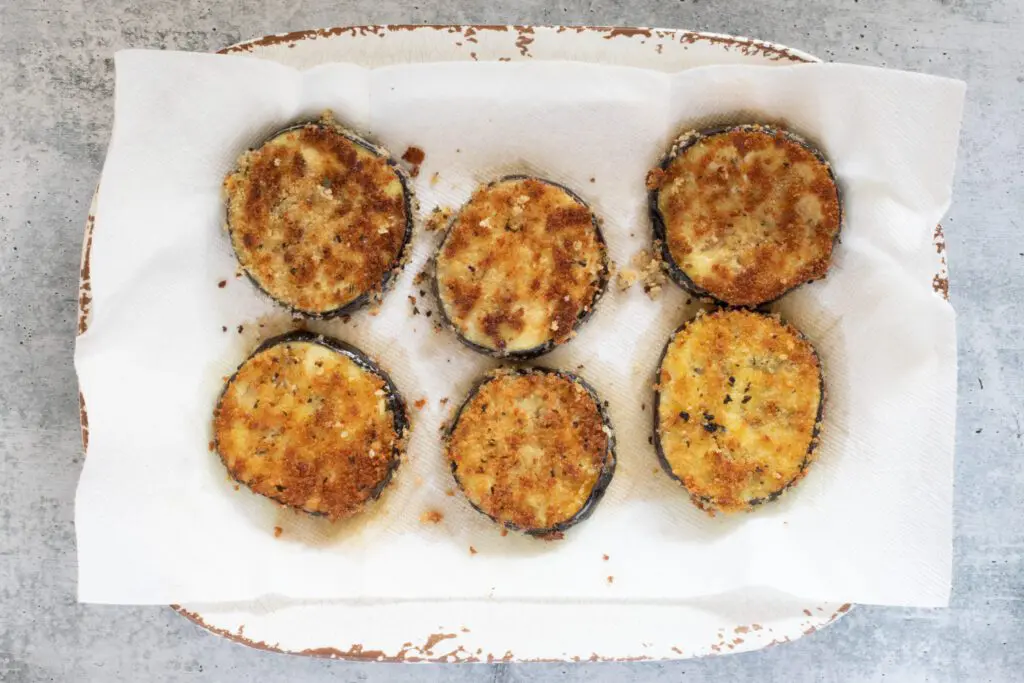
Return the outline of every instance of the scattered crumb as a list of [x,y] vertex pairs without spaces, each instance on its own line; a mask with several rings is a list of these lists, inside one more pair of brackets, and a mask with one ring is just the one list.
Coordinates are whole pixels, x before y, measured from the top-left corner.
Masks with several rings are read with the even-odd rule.
[[407,297],[409,302],[412,307],[412,315],[415,316],[420,314],[420,311],[417,306],[417,297],[410,295]]
[[427,510],[422,513],[420,517],[420,522],[426,524],[439,524],[443,519],[443,514],[436,510]]
[[445,406],[449,401],[448,397],[442,397],[439,401],[440,405]]
[[506,528],[502,528],[501,532],[501,536],[505,538],[508,534],[508,529]]
[[240,489],[240,485],[236,483],[235,485],[234,483],[234,489],[235,491],[239,491]]
[[476,555],[478,551],[473,546],[469,546],[469,551],[471,555]]
[[238,325],[237,330],[237,331],[240,335],[243,331],[244,329],[244,326],[242,325]]
[[227,281],[225,280],[221,280],[220,282],[219,280],[218,287],[221,288],[225,288],[227,283]]
[[415,146],[409,146],[403,154],[401,158],[412,165],[417,166],[421,165],[425,159],[425,152],[421,149]]
[[208,444],[208,448],[211,452],[215,450],[215,443],[212,439]]
[[222,332],[227,332],[227,328],[228,329],[226,326],[222,326]]
[[437,232],[445,229],[453,214],[452,208],[444,207],[435,207],[431,212],[425,223],[425,229],[429,232]]
[[593,177],[592,176],[589,180],[589,182],[593,183],[595,182],[595,178]]
[[419,285],[426,281],[429,276],[426,270],[420,272],[415,276],[413,280],[413,284],[418,286]]
[[622,269],[618,274],[616,279],[617,285],[620,291],[626,291],[634,285],[639,277],[639,273],[633,269],[628,267]]
[[274,526],[274,538],[278,538],[282,535],[283,531],[282,527],[278,526]]
[[607,577],[607,581],[610,585],[611,584],[614,582],[614,576],[611,576],[611,575]]
[[435,186],[439,180],[439,174],[440,173],[437,172],[433,173],[429,181],[431,186]]
[[625,291],[638,281],[642,282],[644,291],[652,300],[657,298],[663,285],[667,279],[665,271],[666,265],[655,254],[660,252],[660,245],[655,243],[653,251],[641,250],[631,258],[630,267],[624,268],[620,271],[617,277],[617,283],[620,291]]
[[453,497],[455,495],[455,491],[450,488],[445,491],[445,495],[449,497]]
[[604,561],[608,561],[610,558],[610,556],[606,554],[605,554],[601,556]]
[[646,403],[642,403],[641,408],[642,411],[645,411],[646,409]]
[[414,402],[414,405],[417,410],[422,410],[427,403],[427,398],[422,398]]
[[459,630],[464,633],[469,633],[470,631],[471,630],[464,626]]
[[653,445],[653,438],[652,436],[648,436],[648,443],[651,445]]

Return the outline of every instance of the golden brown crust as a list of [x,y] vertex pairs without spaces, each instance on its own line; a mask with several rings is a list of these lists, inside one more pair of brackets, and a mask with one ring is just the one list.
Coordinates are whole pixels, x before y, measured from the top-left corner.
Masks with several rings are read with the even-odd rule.
[[584,386],[562,374],[549,371],[498,371],[479,385],[462,408],[446,442],[446,453],[456,478],[473,507],[510,528],[539,532],[560,530],[580,519],[583,512],[602,494],[614,468],[610,431],[595,397]]
[[399,265],[408,230],[408,198],[399,172],[384,155],[361,144],[328,119],[287,130],[239,158],[238,167],[224,181],[230,239],[241,264],[257,285],[273,298],[305,314],[320,315],[334,313],[382,287],[388,273]]
[[479,188],[455,218],[437,254],[436,273],[438,294],[445,317],[463,339],[481,350],[503,355],[542,349],[568,341],[604,289],[608,267],[605,247],[591,210],[565,188],[539,179],[514,177]]
[[228,383],[215,410],[213,426],[217,450],[231,476],[254,491],[289,506],[336,519],[346,518],[361,510],[383,487],[400,458],[404,435],[395,427],[404,421],[404,415],[396,417],[388,381],[338,350],[310,341],[287,341],[266,347],[245,361]]
[[840,207],[837,187],[828,165],[789,133],[757,126],[745,126],[679,143],[680,150],[648,178],[648,188],[654,191],[669,257],[696,289],[732,306],[754,306],[772,300],[798,285],[824,276],[829,267],[833,245],[840,228]]
[[698,505],[709,510],[738,511],[774,497],[804,474],[815,446],[823,396],[820,364],[812,345],[794,329],[767,315],[736,309],[698,317],[683,327],[668,343],[663,357],[657,387],[656,434],[660,456],[672,475],[682,482]]

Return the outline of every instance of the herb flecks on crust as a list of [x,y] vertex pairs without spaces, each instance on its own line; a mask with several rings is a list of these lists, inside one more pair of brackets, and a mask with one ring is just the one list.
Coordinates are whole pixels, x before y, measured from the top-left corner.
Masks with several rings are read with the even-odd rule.
[[404,408],[383,377],[339,351],[311,341],[287,341],[264,348],[243,363],[227,385],[214,412],[215,447],[233,479],[261,494],[284,504],[336,520],[354,515],[380,493],[398,462],[404,443],[404,430],[395,427],[405,422]]
[[656,438],[662,464],[683,483],[697,505],[710,510],[732,511],[743,510],[774,497],[803,476],[814,454],[823,398],[820,362],[812,346],[798,331],[770,316],[743,310],[729,310],[701,316],[688,323],[668,342],[660,368],[657,387]]
[[284,131],[240,158],[238,166],[223,182],[228,206],[227,221],[233,247],[243,268],[266,294],[298,311],[313,315],[333,314],[368,294],[379,293],[391,271],[399,266],[408,231],[408,199],[400,173],[384,154],[339,128],[329,117],[322,120]]
[[446,442],[446,453],[455,476],[472,505],[501,524],[525,531],[539,532],[564,529],[585,511],[608,483],[614,463],[610,431],[595,397],[580,383],[561,373],[526,370],[522,371],[499,371],[481,383],[460,411]]
[[775,299],[796,286],[824,276],[829,268],[833,245],[840,228],[840,205],[836,183],[826,162],[792,134],[761,126],[743,126],[711,134],[693,133],[681,139],[662,167],[648,176],[656,227],[660,220],[667,258],[677,267],[676,279],[696,292],[735,306],[755,306]]
[[608,265],[605,247],[592,211],[574,195],[558,185],[532,178],[512,177],[479,188],[454,218],[437,255],[436,271],[438,295],[446,318],[465,341],[495,355],[511,355],[538,350],[543,351],[572,338],[578,325],[588,316],[607,281]]

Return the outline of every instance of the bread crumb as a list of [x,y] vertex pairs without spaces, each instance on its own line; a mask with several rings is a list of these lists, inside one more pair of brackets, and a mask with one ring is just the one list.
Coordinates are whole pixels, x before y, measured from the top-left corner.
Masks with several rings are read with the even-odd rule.
[[660,252],[660,243],[655,242],[653,251],[641,250],[632,256],[629,267],[623,268],[617,276],[617,283],[620,291],[625,291],[638,281],[642,282],[644,292],[653,300],[657,298],[660,293],[662,285],[668,280],[665,272],[666,266],[656,254]]
[[622,269],[617,276],[617,285],[620,291],[626,291],[634,285],[639,277],[637,271],[628,267]]
[[501,532],[501,536],[505,538],[508,534],[508,529],[506,528],[502,528]]
[[425,152],[421,149],[415,146],[409,146],[403,154],[401,159],[415,166],[422,164],[425,159]]
[[477,554],[477,550],[473,546],[469,546],[469,551],[471,555],[475,555]]
[[215,442],[212,440],[208,442],[208,447],[209,451],[213,452],[215,449]]
[[444,207],[435,207],[431,212],[425,223],[425,229],[429,232],[437,232],[445,229],[453,214],[452,208]]
[[420,522],[426,524],[439,524],[443,519],[443,514],[436,510],[431,509],[423,512],[420,517]]
[[427,398],[422,398],[414,402],[414,405],[417,410],[422,410],[427,403]]
[[604,561],[608,561],[610,558],[610,556],[606,554],[605,553],[602,557],[602,558]]
[[455,495],[455,491],[450,488],[445,491],[445,495],[449,497],[453,497]]
[[238,325],[237,330],[237,331],[240,335],[243,331],[244,329],[244,326],[242,325]]
[[222,280],[218,282],[218,287],[221,288],[225,288],[227,283],[227,281],[226,280]]
[[431,186],[435,186],[437,183],[439,179],[439,172],[434,172],[436,173],[433,173],[429,181]]
[[614,582],[614,576],[611,576],[611,575],[607,577],[607,581],[610,585],[611,584]]
[[283,529],[279,526],[275,526],[274,529],[274,537],[277,538],[281,537],[283,533]]

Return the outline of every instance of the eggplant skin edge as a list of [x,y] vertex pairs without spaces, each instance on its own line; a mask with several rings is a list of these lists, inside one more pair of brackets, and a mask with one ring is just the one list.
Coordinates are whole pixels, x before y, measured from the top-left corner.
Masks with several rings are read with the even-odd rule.
[[458,476],[456,463],[448,461],[454,479],[464,497],[471,507],[497,524],[509,530],[540,538],[558,538],[560,534],[590,517],[603,497],[613,477],[618,459],[615,452],[615,435],[607,411],[592,386],[580,377],[571,372],[543,367],[523,367],[521,368],[499,368],[486,374],[475,383],[444,431],[443,440],[444,453],[446,458],[450,441],[463,411],[472,401],[483,386],[496,379],[506,376],[525,376],[530,374],[539,373],[554,375],[572,382],[582,387],[596,404],[603,427],[607,430],[608,440],[604,463],[589,497],[575,514],[567,520],[545,528],[524,528],[510,522],[502,522],[478,506],[466,495]]
[[374,297],[382,297],[391,287],[407,261],[411,252],[411,243],[413,234],[415,199],[408,174],[386,149],[372,143],[340,125],[316,119],[296,123],[275,132],[248,150],[254,152],[281,135],[310,126],[328,128],[344,137],[350,142],[383,159],[395,172],[402,187],[405,216],[405,228],[401,245],[392,264],[384,273],[378,287],[364,292],[348,303],[336,308],[325,311],[311,311],[300,308],[271,294],[264,287],[243,264],[234,243],[229,209],[225,206],[225,220],[233,253],[247,278],[259,292],[291,313],[309,319],[325,320],[351,313],[369,304]]
[[[225,382],[216,402],[215,412],[228,389],[245,363],[262,352],[278,345],[290,343],[307,343],[316,344],[343,355],[362,369],[380,378],[385,383],[386,403],[392,413],[396,439],[387,472],[362,504],[363,508],[379,498],[390,483],[401,462],[407,443],[410,426],[407,408],[403,397],[387,373],[363,352],[353,345],[335,338],[303,330],[293,330],[263,341],[253,350]],[[326,517],[325,513],[289,505],[275,496],[258,492],[249,487],[247,483],[232,476],[233,480],[249,489],[252,493],[266,497],[284,506],[315,517]],[[216,453],[230,476],[230,471],[220,452],[220,447],[214,431],[213,440]]]
[[[762,498],[752,499],[745,504],[747,513],[758,506],[778,499],[781,495],[794,486],[805,476],[816,455],[816,450],[820,440],[820,433],[823,421],[826,398],[826,389],[821,359],[816,348],[804,334],[794,326],[780,320],[780,323],[809,345],[818,364],[819,386],[819,400],[810,442],[798,472],[776,491]],[[719,510],[713,498],[694,494],[673,470],[662,448],[660,424],[660,373],[668,350],[674,340],[696,318],[683,322],[669,337],[659,357],[652,408],[653,440],[659,464],[666,474],[686,490],[695,506],[702,510],[713,513]],[[760,311],[752,311],[766,317],[775,317]],[[731,310],[726,307],[718,310]]]
[[[465,337],[449,317],[441,297],[439,278],[437,272],[437,260],[461,212],[461,208],[449,220],[447,226],[431,260],[433,272],[432,289],[437,305],[438,313],[444,326],[450,330],[463,345],[477,352],[494,358],[513,361],[534,359],[547,353],[559,346],[568,343],[572,340],[572,336],[560,343],[551,339],[536,347],[511,352],[479,345]],[[576,193],[560,183],[535,176],[523,174],[505,175],[488,183],[484,187],[490,187],[504,182],[520,180],[534,180],[559,189],[565,192],[572,198],[590,211],[596,240],[601,247],[602,259],[602,266],[599,272],[594,295],[577,317],[572,328],[573,335],[589,320],[599,302],[606,293],[611,271],[606,242],[600,226],[600,221],[589,204]]]
[[[719,126],[703,130],[686,132],[677,137],[656,167],[665,171],[679,155],[690,147],[706,138],[733,131],[762,132],[771,135],[779,134],[805,149],[824,165],[836,190],[839,215],[837,232],[833,239],[833,249],[840,241],[844,216],[844,203],[841,189],[831,164],[822,152],[798,134],[780,127],[757,123]],[[656,246],[672,280],[686,291],[702,300],[716,305],[755,309],[770,305],[794,290],[814,280],[797,283],[774,298],[754,305],[735,306],[718,298],[695,283],[676,262],[669,249],[666,223],[658,205],[659,189],[648,190],[648,211],[651,219],[653,236]]]

